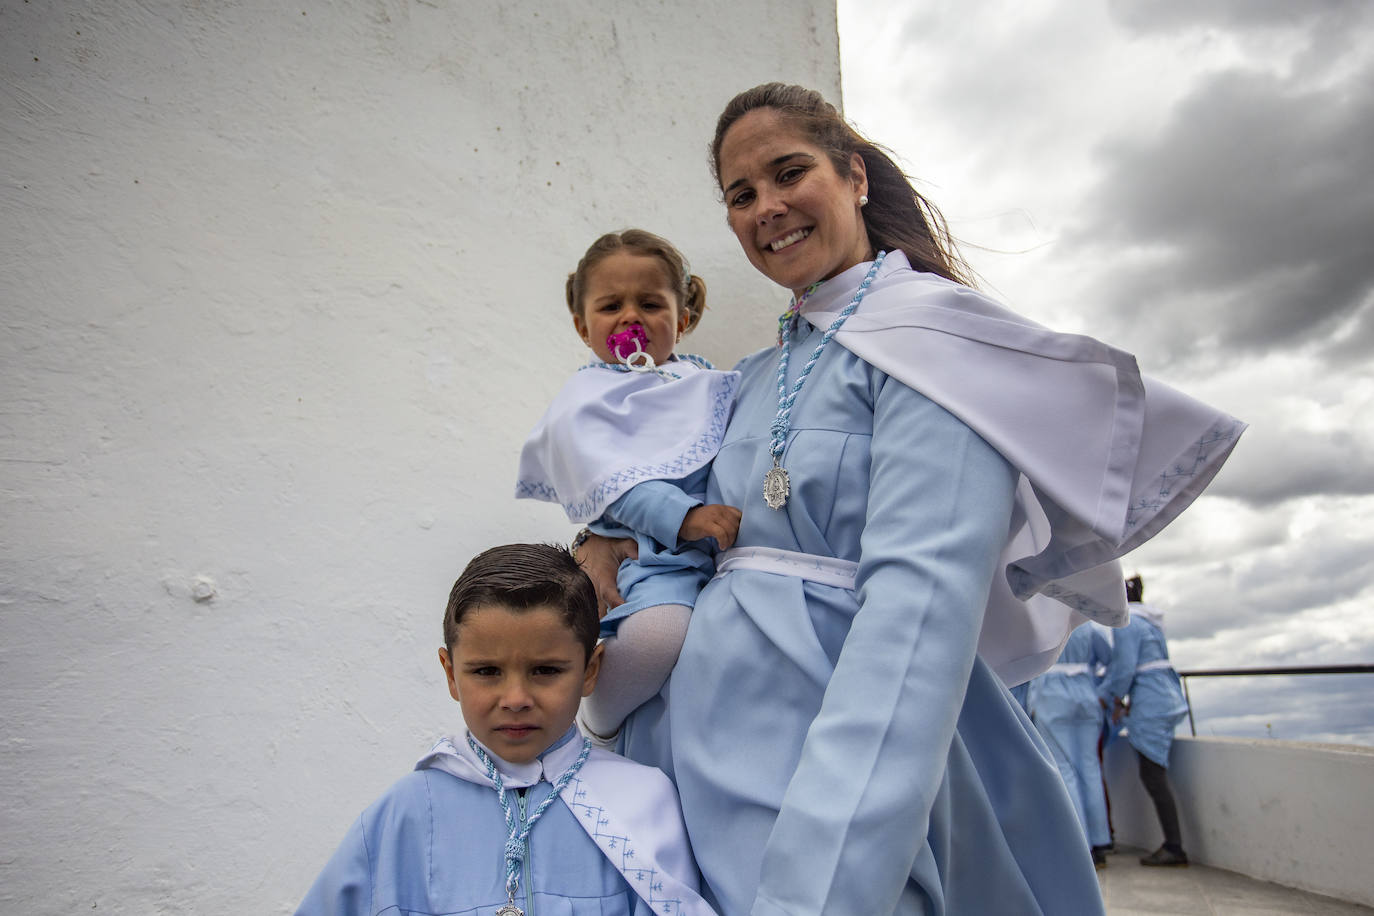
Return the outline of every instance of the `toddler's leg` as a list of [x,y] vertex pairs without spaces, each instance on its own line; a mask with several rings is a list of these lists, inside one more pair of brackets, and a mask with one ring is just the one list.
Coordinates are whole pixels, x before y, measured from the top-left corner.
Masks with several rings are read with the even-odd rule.
[[634,613],[620,623],[615,635],[604,639],[604,653],[597,685],[592,695],[582,699],[578,721],[596,737],[608,739],[614,736],[627,716],[636,708],[659,692],[677,660],[690,618],[690,609],[684,605],[669,604],[648,607]]

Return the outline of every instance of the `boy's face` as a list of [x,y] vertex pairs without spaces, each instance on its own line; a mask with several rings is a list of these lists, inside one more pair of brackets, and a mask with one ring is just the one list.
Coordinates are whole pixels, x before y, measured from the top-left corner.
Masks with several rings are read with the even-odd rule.
[[555,609],[543,606],[515,612],[501,605],[486,605],[469,610],[459,627],[452,653],[441,647],[439,654],[452,696],[460,703],[466,724],[475,738],[510,763],[529,763],[561,737],[572,724],[581,698],[593,692],[603,649],[598,645],[588,661],[580,642]]

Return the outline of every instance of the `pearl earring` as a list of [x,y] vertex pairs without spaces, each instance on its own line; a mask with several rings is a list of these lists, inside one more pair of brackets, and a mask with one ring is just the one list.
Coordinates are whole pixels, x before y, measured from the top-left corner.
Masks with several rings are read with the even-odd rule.
[[861,195],[858,199],[858,203],[861,208],[867,205],[869,201],[868,195]]

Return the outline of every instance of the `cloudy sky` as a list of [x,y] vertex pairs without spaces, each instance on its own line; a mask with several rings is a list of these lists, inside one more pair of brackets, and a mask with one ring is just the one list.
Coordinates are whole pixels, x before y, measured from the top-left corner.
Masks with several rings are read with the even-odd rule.
[[[920,0],[839,0],[845,111],[863,132],[891,148],[945,214],[986,289],[1044,324],[1101,337],[1137,354],[1142,368],[1252,424],[1211,490],[1181,520],[1125,561],[1147,581],[1147,600],[1165,609],[1172,654],[1181,668],[1374,662],[1374,92],[1374,4],[1361,0]],[[1374,743],[1374,675],[1192,682],[1199,732]]]

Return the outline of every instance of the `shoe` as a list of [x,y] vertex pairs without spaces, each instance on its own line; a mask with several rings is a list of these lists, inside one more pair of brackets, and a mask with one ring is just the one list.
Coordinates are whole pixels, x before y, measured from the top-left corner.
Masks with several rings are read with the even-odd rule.
[[1107,861],[1105,852],[1103,847],[1093,847],[1091,851],[1093,863],[1096,870],[1100,870],[1107,867]]
[[1186,853],[1181,850],[1173,850],[1161,845],[1159,849],[1147,856],[1140,858],[1140,864],[1144,866],[1185,866],[1189,865]]

